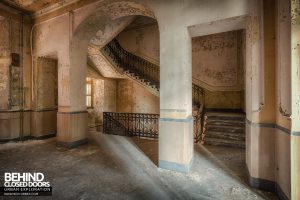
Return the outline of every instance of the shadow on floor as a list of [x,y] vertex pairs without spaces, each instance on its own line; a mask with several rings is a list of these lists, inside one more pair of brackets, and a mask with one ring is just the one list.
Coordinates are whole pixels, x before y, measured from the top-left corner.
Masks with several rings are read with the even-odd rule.
[[[248,183],[248,175],[246,163],[246,153],[245,149],[239,148],[208,145],[196,144],[194,149],[196,155],[199,155],[207,160],[212,164],[218,168],[222,169],[223,172],[226,173],[237,181],[246,186],[250,187]],[[254,191],[260,196],[265,199],[276,200],[278,199],[274,193],[266,191],[259,190],[254,188],[250,188]]]
[[[194,148],[195,156],[199,156],[201,159],[195,158],[199,162],[201,167],[201,160],[204,161],[205,160],[211,163],[214,168],[218,168],[227,174],[238,182],[249,188],[248,179],[247,168],[245,160],[246,153],[245,150],[246,149],[229,147],[206,145],[196,144]],[[130,138],[137,147],[158,167],[158,140],[154,140],[135,138]],[[273,193],[259,190],[252,188],[258,195],[265,199],[277,200],[278,199]],[[194,164],[194,167],[198,167],[198,165]],[[196,168],[191,170],[198,171]]]
[[157,167],[158,165],[158,140],[144,139],[143,139],[132,137],[131,139],[136,146],[153,162]]

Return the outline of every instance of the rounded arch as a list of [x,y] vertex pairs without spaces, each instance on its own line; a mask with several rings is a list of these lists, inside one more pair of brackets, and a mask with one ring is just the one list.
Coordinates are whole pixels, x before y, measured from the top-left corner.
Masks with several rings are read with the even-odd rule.
[[97,35],[99,36],[99,31],[104,33],[107,25],[115,22],[122,18],[130,16],[145,16],[150,17],[156,19],[153,11],[145,5],[134,2],[125,1],[121,1],[108,4],[101,6],[94,11],[88,16],[76,27],[71,39],[69,46],[69,54],[70,74],[69,78],[70,86],[70,96],[75,97],[76,95],[76,99],[72,99],[72,104],[75,108],[75,110],[85,110],[85,93],[84,86],[86,73],[87,55],[88,46],[92,38]]
[[100,31],[105,32],[105,27],[109,24],[114,22],[121,18],[131,16],[143,16],[150,17],[156,19],[154,13],[150,8],[145,5],[134,2],[122,1],[120,2],[116,2],[101,6],[83,20],[76,28],[72,36],[70,47],[70,62],[71,66],[74,66],[72,62],[73,62],[74,58],[78,58],[79,51],[86,51],[89,43],[92,37],[96,35]]

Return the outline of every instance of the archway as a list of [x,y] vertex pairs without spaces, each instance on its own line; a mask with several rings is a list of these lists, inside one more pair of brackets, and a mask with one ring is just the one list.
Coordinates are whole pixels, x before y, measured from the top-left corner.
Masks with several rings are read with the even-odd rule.
[[111,40],[111,34],[107,34],[107,24],[117,24],[123,18],[140,15],[155,18],[154,13],[144,5],[131,2],[117,2],[102,6],[98,8],[81,22],[75,29],[72,35],[69,46],[69,63],[67,63],[67,67],[61,73],[59,79],[59,102],[58,123],[58,144],[65,146],[72,147],[80,144],[86,142],[87,125],[86,96],[85,92],[86,76],[87,54],[87,50],[91,40],[93,37],[97,36],[100,42],[97,46],[101,48]]

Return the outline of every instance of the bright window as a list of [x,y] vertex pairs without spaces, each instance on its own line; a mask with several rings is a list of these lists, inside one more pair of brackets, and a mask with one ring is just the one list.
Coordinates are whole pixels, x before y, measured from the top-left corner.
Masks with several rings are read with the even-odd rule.
[[86,106],[89,108],[93,107],[93,97],[92,99],[93,95],[93,83],[91,78],[86,78]]

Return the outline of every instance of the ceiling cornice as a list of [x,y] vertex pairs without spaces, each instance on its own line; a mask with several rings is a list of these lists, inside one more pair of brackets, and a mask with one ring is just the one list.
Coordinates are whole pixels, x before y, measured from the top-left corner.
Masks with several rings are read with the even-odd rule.
[[48,7],[38,11],[32,14],[32,18],[34,19],[35,23],[39,23],[50,19],[61,15],[66,13],[77,9],[87,5],[102,0],[65,0],[61,2]]
[[15,14],[19,14],[19,15],[21,14],[30,16],[31,14],[30,12],[24,9],[18,7],[14,4],[13,3],[5,2],[1,1],[0,4],[0,8],[7,10],[9,12],[11,12]]

